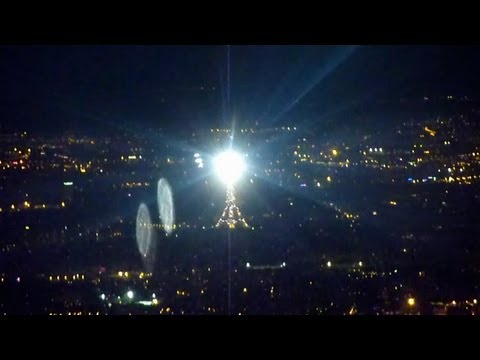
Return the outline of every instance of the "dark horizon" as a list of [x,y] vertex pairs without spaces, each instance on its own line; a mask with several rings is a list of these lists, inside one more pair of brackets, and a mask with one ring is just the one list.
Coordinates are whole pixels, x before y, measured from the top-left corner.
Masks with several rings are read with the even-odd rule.
[[[0,46],[0,109],[2,127],[7,130],[29,130],[55,133],[62,130],[87,129],[92,132],[125,127],[141,129],[147,127],[193,131],[204,128],[228,125],[226,109],[226,46],[151,46],[99,45],[45,46]],[[353,103],[367,104],[378,99],[390,99],[405,96],[428,96],[449,95],[474,97],[480,95],[480,85],[476,80],[480,75],[480,47],[472,46],[323,46],[286,45],[276,46],[251,46],[231,45],[231,110],[237,121],[249,125],[256,124],[266,127],[300,116],[306,118],[348,111]],[[310,105],[315,103],[315,109],[309,110]]]

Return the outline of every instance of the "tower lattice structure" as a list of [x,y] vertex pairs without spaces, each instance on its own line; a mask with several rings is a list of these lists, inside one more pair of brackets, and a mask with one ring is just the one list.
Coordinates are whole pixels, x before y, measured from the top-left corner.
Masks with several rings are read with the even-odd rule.
[[227,189],[226,200],[226,205],[221,216],[216,225],[216,227],[220,227],[225,226],[229,227],[230,229],[234,229],[239,226],[245,228],[249,227],[247,223],[243,217],[239,208],[235,202],[234,187],[230,185]]

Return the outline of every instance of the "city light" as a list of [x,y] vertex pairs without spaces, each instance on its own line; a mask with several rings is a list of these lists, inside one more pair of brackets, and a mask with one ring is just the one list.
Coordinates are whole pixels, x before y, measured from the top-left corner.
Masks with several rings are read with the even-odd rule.
[[[480,315],[480,288],[474,278],[480,273],[471,233],[477,231],[476,215],[480,209],[480,138],[477,134],[480,96],[475,91],[442,77],[441,88],[453,88],[462,96],[439,95],[437,86],[410,65],[418,63],[441,74],[442,66],[421,54],[425,51],[413,46],[407,65],[398,58],[388,75],[393,91],[377,94],[366,104],[348,104],[328,114],[320,105],[326,102],[322,92],[312,90],[302,108],[286,113],[298,100],[281,90],[269,101],[249,92],[253,81],[269,81],[268,73],[229,77],[241,72],[237,66],[264,63],[275,72],[285,65],[266,53],[230,46],[218,52],[224,88],[213,87],[219,74],[206,74],[200,83],[179,59],[194,55],[196,49],[163,48],[172,66],[166,67],[152,58],[152,66],[167,72],[155,77],[171,79],[171,87],[154,80],[137,90],[157,99],[168,118],[153,123],[140,114],[129,114],[138,121],[138,132],[120,125],[111,129],[93,118],[88,124],[66,131],[43,125],[45,109],[55,108],[55,98],[35,99],[43,107],[22,115],[21,103],[15,104],[19,114],[0,136],[0,169],[2,173],[0,216],[4,238],[0,245],[0,293],[0,315],[35,312],[54,315],[137,314],[252,314],[399,315],[403,314]],[[305,73],[314,73],[331,50],[335,67],[343,64],[351,46],[314,53],[301,49],[295,53],[269,54],[312,59],[304,66]],[[81,73],[87,82],[115,69],[115,54],[105,53],[109,67],[94,69],[73,53],[56,55],[50,61],[70,59],[73,67],[90,71]],[[37,94],[48,92],[54,84],[29,71]],[[204,103],[205,113],[218,114],[214,118],[200,114],[195,98],[220,96],[224,101]],[[15,77],[24,61],[12,62],[5,88],[15,88]],[[448,66],[461,71],[456,78],[468,78],[476,64]],[[123,100],[117,97],[97,110],[98,116],[107,114]],[[423,92],[410,92],[401,75],[413,78]],[[452,61],[466,57],[467,52],[445,47]],[[253,118],[247,111],[257,101],[267,102]],[[238,102],[250,93],[255,101],[248,106]],[[76,93],[67,86],[76,82],[66,78],[64,95]],[[208,59],[197,59],[199,69],[210,67]],[[375,56],[384,56],[379,48],[367,61],[375,64]],[[142,63],[142,55],[135,49],[131,57]],[[9,58],[28,57],[28,49]],[[22,127],[42,130],[27,134]],[[181,121],[194,118],[194,126]],[[76,106],[74,113],[89,110]],[[329,125],[322,120],[339,118]],[[386,118],[379,127],[375,118]],[[38,62],[34,50],[30,62]],[[362,91],[351,98],[362,98]]]

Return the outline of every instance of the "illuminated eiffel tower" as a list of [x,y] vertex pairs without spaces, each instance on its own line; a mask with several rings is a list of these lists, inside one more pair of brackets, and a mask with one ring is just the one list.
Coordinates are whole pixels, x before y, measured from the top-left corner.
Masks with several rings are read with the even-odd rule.
[[234,229],[238,226],[247,228],[249,227],[247,223],[243,217],[238,207],[235,202],[234,188],[232,184],[227,187],[226,202],[226,206],[221,216],[216,225],[216,227],[220,227],[225,226],[229,227],[230,229]]

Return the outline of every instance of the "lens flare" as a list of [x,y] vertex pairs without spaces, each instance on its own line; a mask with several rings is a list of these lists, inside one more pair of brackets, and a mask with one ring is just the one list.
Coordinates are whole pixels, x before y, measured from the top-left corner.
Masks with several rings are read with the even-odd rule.
[[150,214],[147,206],[143,202],[139,207],[137,214],[136,223],[136,234],[137,246],[143,262],[148,272],[153,272],[156,254],[156,234],[153,227],[151,220]]
[[173,226],[175,221],[175,214],[173,202],[173,196],[171,188],[167,180],[163,178],[159,180],[157,190],[157,198],[159,214],[160,220],[167,235],[170,235],[173,230]]

